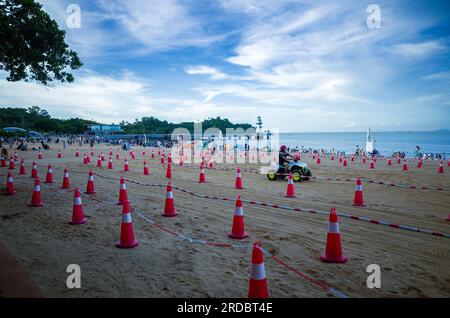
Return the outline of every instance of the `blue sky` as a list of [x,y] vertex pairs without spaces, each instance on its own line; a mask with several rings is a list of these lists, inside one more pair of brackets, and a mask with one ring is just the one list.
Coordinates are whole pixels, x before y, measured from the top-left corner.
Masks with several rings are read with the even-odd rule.
[[[0,74],[0,106],[27,107],[37,105],[48,110],[54,116],[63,118],[78,116],[108,123],[154,115],[170,121],[198,120],[217,116],[226,117],[235,122],[254,122],[259,114],[267,128],[278,128],[283,132],[322,131],[365,131],[369,125],[374,130],[430,130],[450,127],[450,1],[372,1],[222,0],[211,1],[201,0],[105,0],[75,1],[39,0],[47,11],[67,32],[67,42],[81,57],[85,67],[76,72],[76,82],[71,84],[54,84],[50,87],[25,82],[9,83],[4,80],[6,74]],[[367,26],[367,5],[376,3],[381,9],[381,28],[372,29]],[[69,28],[66,22],[68,5],[74,3],[81,7],[81,28]]]

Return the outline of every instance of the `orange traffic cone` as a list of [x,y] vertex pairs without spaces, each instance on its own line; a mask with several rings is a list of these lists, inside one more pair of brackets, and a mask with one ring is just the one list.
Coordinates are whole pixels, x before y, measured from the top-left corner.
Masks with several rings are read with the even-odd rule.
[[115,156],[116,160],[120,160],[120,157],[119,152],[116,152],[116,158]]
[[209,164],[209,169],[213,169],[213,161],[210,161]]
[[163,166],[165,162],[164,156],[162,154],[161,156],[160,159],[161,157],[160,161]]
[[249,281],[248,298],[269,298],[266,275],[265,274],[264,257],[260,242],[256,242],[253,247],[252,256],[252,264],[250,280]]
[[5,167],[6,165],[6,158],[3,156],[1,156],[0,159],[0,167]]
[[397,157],[397,164],[400,164],[401,162],[401,158],[399,157]]
[[360,179],[360,177],[358,177],[356,181],[355,189],[353,206],[366,206],[364,205],[363,194],[363,190],[362,183]]
[[367,159],[366,160],[366,156],[363,156],[362,161],[363,164],[365,164]]
[[44,183],[49,184],[53,183],[53,177],[52,168],[50,164],[48,166],[48,170],[46,175],[46,179]]
[[108,169],[111,170],[113,169],[113,165],[112,158],[110,155],[108,163]]
[[441,159],[439,169],[438,168],[438,173],[444,173],[443,165],[443,161]]
[[62,154],[60,150],[58,152],[57,158],[60,159],[62,158]]
[[122,176],[121,175],[120,182],[119,199],[117,205],[122,205],[125,201],[129,201],[128,199],[126,186],[124,177]]
[[154,150],[152,150],[151,157],[153,160],[155,157],[155,155]]
[[89,173],[87,186],[85,194],[94,194],[96,193],[95,188],[94,182],[94,178],[92,170],[89,170]]
[[343,166],[346,167],[347,165],[347,161],[346,157],[344,157],[343,162]]
[[10,161],[9,168],[7,169],[14,170],[15,168],[15,164],[13,156]]
[[374,161],[372,160],[370,164],[370,169],[375,169]]
[[80,150],[76,149],[75,157],[79,157],[79,151]]
[[20,168],[19,175],[24,175],[26,174],[25,163],[24,165],[24,161],[22,158]]
[[41,199],[40,182],[39,177],[36,177],[32,197],[31,204],[30,202],[29,206],[34,207],[38,207],[43,206]]
[[129,172],[129,166],[128,161],[129,160],[125,159],[124,168],[124,172]]
[[339,157],[339,163],[342,163],[343,161],[341,154]]
[[319,154],[317,158],[316,164],[320,165],[321,163],[321,159]]
[[351,162],[354,162],[354,158],[355,159],[353,154],[351,157]]
[[12,195],[16,194],[13,177],[11,173],[9,172],[8,171],[7,179],[6,192],[3,193],[6,195]]
[[242,239],[248,237],[248,235],[245,231],[244,219],[243,210],[243,205],[240,196],[238,196],[236,200],[235,207],[235,211],[233,219],[232,230],[228,235],[230,238],[237,239]]
[[131,216],[131,211],[130,206],[128,201],[125,201],[123,205],[122,212],[122,220],[120,234],[120,241],[116,245],[117,248],[127,248],[125,249],[132,248],[138,246],[139,242],[135,239],[134,234]]
[[65,167],[64,170],[64,174],[63,178],[62,189],[66,189],[70,188],[70,182],[69,175],[67,167]]
[[173,192],[172,187],[170,182],[168,182],[166,195],[164,212],[162,215],[162,216],[167,217],[173,217],[177,215],[174,204]]
[[37,178],[37,166],[36,162],[33,162],[31,174],[31,178]]
[[102,151],[100,154],[100,157],[101,161],[105,161],[105,157]]
[[87,154],[84,154],[83,164],[85,164],[85,165],[89,163]]
[[149,171],[148,166],[146,161],[144,161],[144,175],[149,175]]
[[91,147],[91,151],[90,155],[93,156],[94,156],[94,152],[92,148]]
[[42,152],[43,151],[39,150],[38,155],[38,160],[42,160]]
[[288,183],[287,189],[285,197],[292,197],[292,198],[296,197],[294,186],[293,177],[291,172],[289,172]]
[[320,257],[323,262],[332,263],[344,263],[347,261],[347,257],[342,254],[341,240],[340,235],[339,229],[338,216],[335,208],[332,208],[329,217],[329,227],[327,235],[326,248],[325,253]]
[[407,162],[405,158],[404,160],[402,171],[403,169],[403,171],[407,171],[408,169]]
[[388,159],[388,166],[391,166],[392,164],[392,160],[390,159]]
[[237,168],[235,184],[235,188],[238,189],[243,189],[243,184],[242,179],[241,172],[240,168]]
[[204,166],[203,161],[200,166],[200,170],[199,181],[197,182],[202,183],[206,183],[206,180],[204,170]]
[[335,159],[333,153],[330,158],[331,161],[335,161],[333,160]]
[[172,178],[171,167],[171,163],[168,162],[166,174],[166,178],[170,179]]
[[72,214],[72,220],[68,223],[71,225],[76,225],[85,224],[87,221],[84,216],[83,208],[81,198],[81,194],[78,188],[75,188],[74,193],[74,202]]
[[417,168],[419,168],[419,169],[423,167],[423,161],[420,159],[419,159],[417,164]]
[[100,155],[98,158],[97,164],[97,168],[101,168],[102,166],[102,160]]

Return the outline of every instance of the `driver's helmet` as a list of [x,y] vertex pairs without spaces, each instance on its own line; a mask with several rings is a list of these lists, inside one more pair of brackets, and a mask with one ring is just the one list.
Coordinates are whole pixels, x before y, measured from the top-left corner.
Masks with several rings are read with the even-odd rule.
[[280,148],[281,153],[282,152],[285,152],[287,149],[288,148],[284,145],[283,144]]

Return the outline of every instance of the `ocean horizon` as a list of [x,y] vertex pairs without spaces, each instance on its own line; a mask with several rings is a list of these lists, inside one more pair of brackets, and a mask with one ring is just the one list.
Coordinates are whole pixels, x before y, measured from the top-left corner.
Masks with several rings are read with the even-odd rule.
[[[389,156],[394,152],[398,151],[403,152],[409,157],[414,156],[416,150],[416,146],[420,146],[420,153],[435,153],[443,154],[448,158],[450,154],[450,130],[444,129],[430,131],[372,131],[372,135],[375,141],[374,147],[382,156]],[[280,133],[280,143],[292,148],[297,147],[295,146],[315,149],[338,150],[347,153],[353,153],[357,146],[365,150],[367,132],[302,132],[300,133]]]

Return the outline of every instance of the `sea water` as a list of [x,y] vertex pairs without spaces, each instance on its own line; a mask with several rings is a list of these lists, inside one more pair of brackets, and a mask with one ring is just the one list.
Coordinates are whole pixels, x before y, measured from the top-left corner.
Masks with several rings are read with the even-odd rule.
[[[380,132],[372,131],[372,135],[375,140],[375,144],[374,148],[383,156],[389,156],[394,152],[398,151],[403,152],[409,157],[413,156],[416,150],[416,146],[420,146],[420,153],[435,153],[445,154],[446,158],[450,157],[450,130],[443,130],[439,131],[408,131]],[[366,140],[366,132],[337,132],[335,133],[279,133],[280,145],[283,144],[291,148],[298,147],[302,147],[316,149],[324,149],[329,150],[333,149],[343,151],[347,153],[354,153],[357,146],[361,149],[365,150]]]

